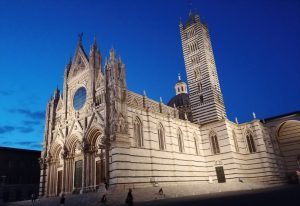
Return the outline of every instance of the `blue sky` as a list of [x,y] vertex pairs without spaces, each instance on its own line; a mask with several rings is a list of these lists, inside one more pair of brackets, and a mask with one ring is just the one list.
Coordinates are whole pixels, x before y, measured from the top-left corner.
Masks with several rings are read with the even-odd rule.
[[149,97],[159,101],[160,95],[165,103],[175,94],[174,87],[179,71],[186,80],[179,30],[179,18],[186,20],[190,9],[197,9],[202,20],[208,23],[220,82],[228,117],[232,120],[237,116],[240,122],[252,120],[251,113],[256,112],[258,118],[265,118],[294,111],[300,110],[300,94],[299,90],[300,68],[300,0],[200,0],[196,1],[172,0],[139,0],[84,1],[26,0],[0,0],[0,69],[1,73],[0,90],[0,146],[34,149],[41,149],[39,144],[43,141],[44,115],[46,104],[56,86],[62,89],[64,68],[75,51],[78,33],[84,32],[83,41],[87,54],[95,35],[104,59],[108,56],[109,49],[113,46],[121,57],[126,66],[128,88],[140,94],[145,89]]

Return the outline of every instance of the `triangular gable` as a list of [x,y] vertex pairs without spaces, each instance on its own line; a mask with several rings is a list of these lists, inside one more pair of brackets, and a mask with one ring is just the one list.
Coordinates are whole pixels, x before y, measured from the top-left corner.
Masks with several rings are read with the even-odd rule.
[[71,130],[70,128],[69,134],[72,134],[73,131],[77,131],[78,133],[78,131],[82,132],[83,130],[83,128],[79,121],[75,121],[77,120],[73,121],[73,122],[71,126]]
[[88,68],[89,62],[88,63],[88,58],[81,44],[80,43],[77,47],[73,60],[71,68],[69,75],[71,77],[73,77],[80,73]]
[[92,117],[89,122],[88,125],[87,130],[89,130],[90,129],[92,125],[96,125],[102,127],[100,128],[104,128],[104,119],[100,113],[98,112],[94,112],[96,113],[93,113]]

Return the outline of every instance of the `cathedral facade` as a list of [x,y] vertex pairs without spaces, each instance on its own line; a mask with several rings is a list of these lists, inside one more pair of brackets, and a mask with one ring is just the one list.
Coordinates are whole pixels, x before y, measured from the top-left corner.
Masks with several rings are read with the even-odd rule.
[[257,119],[253,113],[253,121],[244,123],[232,122],[227,118],[207,25],[201,21],[199,15],[190,13],[187,22],[180,22],[180,32],[187,75],[188,85],[179,77],[175,86],[176,94],[166,106],[162,100],[158,102],[148,98],[146,92],[141,95],[128,90],[126,84],[126,71],[124,63],[116,55],[115,51],[111,48],[108,60],[102,65],[102,57],[95,40],[92,45],[89,54],[85,53],[80,36],[74,57],[65,68],[64,75],[63,93],[56,89],[47,105],[44,140],[44,145],[41,158],[40,196],[56,196],[63,192],[68,193],[81,192],[98,189],[106,182],[112,187],[118,188],[151,187],[155,185],[218,183],[241,181],[257,182],[264,184],[283,183],[299,169],[300,141],[300,112],[262,120]]

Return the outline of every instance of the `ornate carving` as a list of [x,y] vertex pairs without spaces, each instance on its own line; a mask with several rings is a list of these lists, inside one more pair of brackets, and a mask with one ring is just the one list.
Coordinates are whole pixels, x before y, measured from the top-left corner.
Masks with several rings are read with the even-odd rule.
[[70,153],[66,146],[64,146],[63,150],[61,152],[61,156],[64,160],[65,159],[69,157]]
[[50,153],[49,155],[45,157],[44,161],[46,162],[44,163],[50,163],[52,160],[52,155]]
[[105,146],[101,144],[98,145],[98,149],[96,155],[97,156],[101,158],[99,159],[105,159]]
[[40,169],[45,169],[46,165],[46,159],[44,158],[40,158],[38,159],[39,161]]
[[125,134],[128,133],[128,123],[125,119],[122,114],[120,114],[118,119],[117,132]]
[[82,153],[87,153],[90,149],[90,145],[91,144],[87,143],[86,139],[82,139],[84,140],[80,143],[80,148]]

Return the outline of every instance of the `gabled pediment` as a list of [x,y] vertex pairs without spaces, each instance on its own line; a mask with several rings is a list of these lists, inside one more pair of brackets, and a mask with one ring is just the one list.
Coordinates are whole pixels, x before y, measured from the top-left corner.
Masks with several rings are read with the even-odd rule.
[[73,59],[69,77],[74,77],[79,74],[83,71],[87,69],[89,64],[88,59],[86,53],[85,53],[82,45],[80,44],[79,44],[76,50],[76,51],[75,55]]
[[69,134],[72,134],[74,132],[81,132],[82,134],[83,130],[83,125],[79,122],[81,121],[75,120],[74,120],[72,124],[70,129]]

